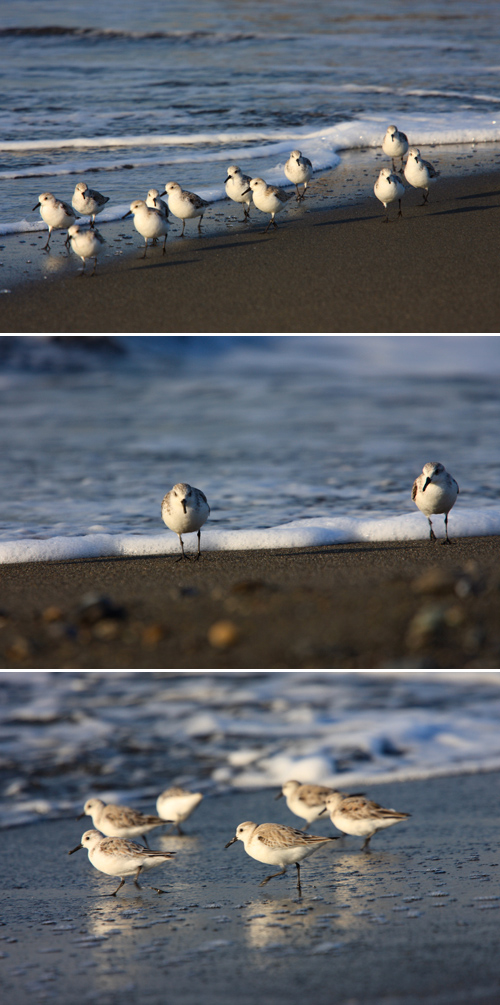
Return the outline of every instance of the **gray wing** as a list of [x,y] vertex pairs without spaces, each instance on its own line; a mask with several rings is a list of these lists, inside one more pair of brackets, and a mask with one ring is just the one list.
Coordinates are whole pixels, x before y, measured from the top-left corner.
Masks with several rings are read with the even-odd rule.
[[99,205],[103,205],[109,201],[109,197],[104,196],[100,193],[96,191],[88,190],[86,196],[94,199]]
[[431,178],[437,177],[439,173],[430,162],[423,160],[421,162],[423,166],[427,169]]
[[60,204],[68,215],[73,217],[77,219],[75,212],[72,206],[64,201],[60,201]]

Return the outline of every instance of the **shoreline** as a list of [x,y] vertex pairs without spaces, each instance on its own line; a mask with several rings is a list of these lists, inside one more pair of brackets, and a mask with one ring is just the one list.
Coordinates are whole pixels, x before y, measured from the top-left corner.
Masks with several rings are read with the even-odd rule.
[[[500,632],[498,610],[500,537],[457,538],[448,549],[425,541],[339,545],[255,552],[209,552],[198,562],[177,562],[177,555],[142,558],[83,559],[2,566],[0,666],[5,669],[164,669],[172,666],[181,669],[497,669],[500,665]],[[98,604],[89,615],[89,596]]]
[[[464,1005],[471,1002],[492,1005],[498,1000],[499,964],[494,948],[498,923],[498,858],[494,807],[499,773],[392,784],[380,794],[384,804],[412,814],[410,819],[374,836],[370,854],[360,852],[360,839],[346,838],[308,858],[302,869],[302,896],[298,898],[294,870],[258,888],[268,868],[247,856],[240,842],[224,850],[242,819],[269,820],[293,826],[299,821],[269,791],[237,792],[206,799],[186,825],[185,837],[155,835],[150,846],[176,852],[175,860],[143,878],[141,891],[128,880],[116,898],[108,896],[117,881],[94,870],[84,852],[68,858],[86,826],[71,819],[43,822],[3,831],[5,866],[2,877],[4,912],[0,958],[3,985],[12,1005],[23,1005],[27,998],[56,1005],[78,1005],[107,998],[139,1005],[146,993],[151,1005],[165,1002],[165,987],[175,987],[175,999],[190,1005],[229,1005],[236,999],[247,1005],[263,994],[278,1005],[301,1005],[307,997],[321,1005],[332,1002],[332,980],[337,1005]],[[311,832],[327,835],[336,833],[329,820],[315,824]],[[149,886],[158,882],[166,892],[159,897]]]
[[[334,192],[327,192],[325,175],[318,178],[316,193],[301,204],[294,203],[278,217],[278,230],[262,234],[268,218],[253,208],[250,223],[244,226],[235,214],[228,223],[223,203],[215,204],[216,227],[207,217],[206,235],[167,241],[167,255],[154,248],[143,262],[138,256],[141,238],[135,232],[123,234],[123,224],[106,225],[105,236],[114,257],[112,266],[102,263],[93,279],[82,277],[77,284],[78,261],[60,253],[61,235],[54,235],[55,254],[45,258],[47,278],[28,283],[15,269],[12,290],[0,297],[0,321],[4,332],[148,332],[262,333],[345,332],[497,332],[500,306],[496,264],[498,226],[500,222],[500,170],[440,177],[430,191],[429,206],[420,207],[421,192],[409,189],[403,200],[403,218],[394,223],[395,207],[389,207],[390,225],[380,226],[385,211],[373,195],[335,207],[335,194],[350,177],[347,163],[327,175]],[[376,160],[373,155],[358,172],[370,185],[386,160]],[[45,232],[26,235],[34,246],[45,240]],[[444,148],[435,148],[427,156],[441,161]],[[2,287],[8,280],[8,271],[2,270]],[[129,255],[130,242],[138,249]]]

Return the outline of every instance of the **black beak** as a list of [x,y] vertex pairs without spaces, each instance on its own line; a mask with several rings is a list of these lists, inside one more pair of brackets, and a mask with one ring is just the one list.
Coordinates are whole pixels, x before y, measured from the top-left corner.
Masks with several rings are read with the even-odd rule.
[[320,816],[326,813],[327,812],[327,808],[326,806],[320,811],[321,812],[317,815]]
[[[132,215],[132,211],[130,209],[121,219],[123,220]],[[82,815],[84,815],[83,813]]]
[[40,207],[40,201],[35,207],[34,206],[32,211],[33,211]]
[[425,482],[423,487],[422,491],[425,492],[426,487],[431,483],[432,479],[428,477]]
[[275,797],[275,802],[283,796],[283,792],[279,792]]
[[167,195],[166,189],[158,198],[162,198],[163,196]]
[[242,194],[242,195],[246,194],[251,191],[252,191],[250,187],[246,189]]
[[84,810],[80,815],[77,816],[76,820],[80,820],[81,819],[86,815]]
[[67,853],[70,855],[83,848],[83,846],[80,842],[80,844],[70,851]]
[[183,510],[186,515],[187,510],[186,509],[186,502],[184,498],[182,501]]
[[237,837],[235,836],[224,846],[226,850],[229,846],[230,846],[237,841]]

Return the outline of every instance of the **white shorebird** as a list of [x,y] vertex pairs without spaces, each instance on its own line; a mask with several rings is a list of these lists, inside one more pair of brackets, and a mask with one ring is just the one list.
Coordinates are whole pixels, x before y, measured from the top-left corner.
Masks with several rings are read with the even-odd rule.
[[335,838],[304,834],[301,830],[275,823],[265,823],[258,825],[250,821],[242,822],[237,828],[235,836],[224,846],[227,848],[238,840],[243,842],[246,853],[257,861],[267,864],[280,867],[280,871],[267,876],[259,885],[263,886],[271,879],[286,872],[287,865],[295,864],[297,869],[297,887],[300,895],[301,891],[299,862]]
[[262,178],[255,178],[250,181],[249,188],[253,194],[253,202],[260,211],[270,214],[270,220],[264,232],[265,234],[271,225],[277,227],[275,215],[283,210],[287,202],[292,198],[292,194],[286,192],[281,188],[274,186],[269,186]]
[[[96,830],[88,830],[82,835],[81,843],[69,852],[70,855],[83,848],[87,849],[90,862],[99,871],[111,876],[120,877],[120,883],[116,890],[108,895],[115,896],[124,884],[127,876],[134,875],[134,884],[140,889],[138,878],[143,869],[149,869],[163,864],[174,856],[176,852],[168,852],[146,849],[131,841],[115,837],[105,837]],[[157,888],[153,888],[159,893],[166,892]]]
[[201,232],[201,223],[205,212],[210,204],[195,193],[184,191],[178,183],[174,182],[170,182],[165,185],[165,190],[161,195],[167,195],[169,209],[172,214],[183,221],[181,236],[184,236],[184,231],[186,219],[199,217],[198,231]]
[[399,205],[398,214],[398,218],[402,216],[401,203],[401,199],[405,193],[405,189],[399,178],[387,168],[383,168],[380,172],[374,186],[374,191],[375,195],[383,204],[386,211],[386,216],[382,222],[389,222],[389,217],[387,211],[388,204],[397,200]]
[[[313,174],[313,169],[311,161],[306,157],[303,156],[299,150],[293,150],[284,167],[284,172],[288,180],[295,184],[297,192],[297,201],[304,200],[307,185]],[[301,194],[298,187],[299,183],[305,185]]]
[[93,798],[86,801],[83,811],[77,819],[87,815],[91,817],[94,826],[105,835],[110,837],[129,838],[141,836],[147,845],[146,834],[157,827],[174,821],[152,815],[146,815],[130,807],[114,804],[105,804],[101,799]]
[[411,815],[382,807],[377,803],[360,796],[347,796],[334,791],[326,800],[326,809],[322,812],[328,812],[333,825],[344,834],[366,837],[361,849],[367,849],[370,841],[376,831],[389,827],[408,818]]
[[[387,130],[382,143],[382,149],[385,154],[392,158],[393,171],[396,171],[395,159],[400,159],[403,165],[403,158],[408,150],[409,143],[406,134],[398,130],[395,125],[390,125]],[[400,173],[403,173],[403,166],[401,166]]]
[[202,793],[197,793],[191,792],[180,787],[174,786],[161,793],[157,800],[156,806],[159,817],[172,822],[177,828],[178,834],[183,834],[180,824],[186,820],[193,812],[203,799]]
[[79,225],[75,224],[68,228],[68,236],[73,252],[83,260],[83,267],[79,275],[85,274],[85,265],[87,259],[94,258],[94,267],[91,276],[95,274],[97,262],[97,257],[102,250],[102,246],[106,243],[101,234],[96,229],[81,229]]
[[200,555],[201,527],[206,521],[210,513],[210,509],[206,497],[202,491],[185,483],[178,483],[165,495],[162,501],[162,519],[169,528],[178,534],[182,552],[178,562],[183,558],[187,559],[181,535],[197,531],[198,541],[198,550],[195,560],[199,559]]
[[142,257],[145,258],[147,253],[148,239],[155,240],[163,236],[163,254],[166,254],[166,244],[168,228],[169,224],[167,218],[158,210],[148,207],[144,200],[135,200],[131,203],[129,212],[124,215],[121,219],[125,219],[131,215],[134,217],[134,225],[136,229],[145,239],[145,244],[144,253]]
[[89,189],[86,183],[80,182],[76,184],[72,200],[72,205],[78,214],[90,216],[90,224],[93,229],[95,223],[95,217],[103,210],[105,205],[109,200],[109,198],[96,191]]
[[[39,197],[39,201],[35,207],[33,207],[33,211],[39,208],[41,217],[48,226],[48,237],[47,242],[42,250],[48,250],[52,231],[59,229],[66,229],[76,222],[78,218],[70,204],[57,199],[51,192],[44,192]],[[65,242],[68,243],[68,237]]]
[[248,219],[249,214],[252,201],[252,195],[249,187],[251,179],[250,177],[242,173],[239,167],[235,165],[230,165],[227,170],[227,176],[225,180],[225,188],[226,194],[231,200],[244,205],[244,220]]
[[412,499],[420,510],[428,519],[430,527],[430,540],[436,540],[431,521],[430,515],[444,513],[445,517],[444,521],[445,525],[446,537],[444,543],[450,543],[448,535],[448,515],[456,500],[459,491],[459,487],[455,479],[449,474],[440,462],[429,462],[424,465],[422,473],[415,480],[412,491]]
[[423,201],[422,205],[428,202],[429,187],[438,177],[439,173],[430,162],[422,159],[420,152],[417,148],[411,148],[408,153],[404,171],[404,175],[409,184],[413,187],[423,189]]
[[326,807],[326,798],[335,791],[329,787],[312,784],[303,784],[295,780],[289,780],[283,785],[282,791],[274,798],[278,799],[285,796],[288,809],[294,814],[306,821],[306,825],[300,829],[305,831],[320,815]]

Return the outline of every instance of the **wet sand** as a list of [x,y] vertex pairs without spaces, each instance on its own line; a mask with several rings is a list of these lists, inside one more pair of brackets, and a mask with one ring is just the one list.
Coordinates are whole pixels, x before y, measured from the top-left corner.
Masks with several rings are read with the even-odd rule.
[[0,597],[0,667],[26,669],[383,669],[498,668],[500,664],[500,537],[457,538],[449,547],[427,541],[355,544],[284,550],[205,553],[198,562],[178,561],[174,556],[46,562],[2,566]]
[[[2,832],[2,926],[0,930],[0,971],[5,999],[12,1005],[28,1002],[79,1005],[110,1000],[120,1005],[162,1005],[170,1001],[191,1005],[253,1005],[258,1000],[287,1005],[497,1005],[500,989],[500,963],[497,950],[500,901],[497,811],[498,774],[478,774],[370,787],[369,795],[384,804],[410,813],[412,818],[373,837],[371,854],[360,852],[361,839],[345,838],[318,852],[302,864],[302,898],[295,888],[295,868],[262,888],[258,886],[270,868],[247,857],[241,842],[223,850],[241,820],[272,821],[294,825],[299,822],[272,790],[208,797],[186,824],[186,837],[156,836],[150,846],[176,851],[175,860],[145,875],[140,892],[128,881],[116,898],[108,896],[118,883],[93,869],[84,850],[68,858],[90,820],[47,821]],[[328,819],[310,829],[318,834],[334,834]],[[153,883],[167,891],[161,896],[149,889]]]
[[[391,223],[382,225],[383,209],[372,194],[356,203],[325,209],[319,196],[280,215],[278,230],[262,233],[268,218],[253,209],[251,222],[207,226],[207,236],[169,240],[166,257],[156,247],[144,261],[129,249],[125,257],[100,265],[95,278],[77,278],[78,264],[74,256],[47,264],[47,280],[15,287],[0,297],[0,329],[6,333],[185,332],[223,333],[384,332],[498,332],[500,313],[500,285],[498,281],[498,235],[500,227],[500,172],[490,173],[439,178],[431,192],[428,206],[421,206],[422,192],[409,189],[404,198],[403,218],[395,222],[396,206],[389,207]],[[122,223],[105,232],[110,249],[126,235],[117,236]],[[43,233],[22,243],[35,245],[45,240]],[[223,203],[213,210],[222,219],[228,213]],[[341,174],[334,172],[331,185],[340,187]],[[50,267],[62,272],[62,278],[51,278]],[[325,183],[324,178],[317,183],[317,194]],[[30,256],[41,255],[38,245]]]

